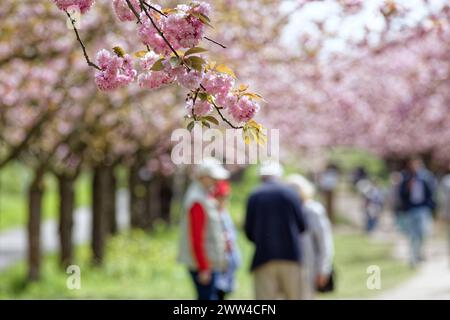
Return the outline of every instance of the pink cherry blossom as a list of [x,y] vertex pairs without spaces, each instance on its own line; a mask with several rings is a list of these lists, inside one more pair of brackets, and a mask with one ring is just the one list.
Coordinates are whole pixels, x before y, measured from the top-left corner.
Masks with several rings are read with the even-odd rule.
[[233,78],[225,74],[218,73],[210,71],[204,75],[204,79],[202,83],[207,92],[211,94],[216,97],[218,104],[224,104],[227,97],[235,82]]
[[157,89],[166,85],[170,84],[174,81],[174,77],[168,73],[167,73],[163,71],[151,71],[139,75],[138,80],[139,86],[143,88],[150,89]]
[[[119,20],[124,21],[134,21],[136,18],[133,12],[129,7],[126,1],[127,0],[113,0],[113,5],[115,13]],[[130,2],[133,7],[136,11],[136,12],[140,12],[140,7],[139,0],[130,0]]]
[[[194,112],[193,112],[195,116],[199,116],[201,117],[206,115],[212,112],[213,111],[213,107],[208,101],[204,101],[197,99],[195,103],[194,110]],[[189,100],[188,100],[186,105],[186,109],[188,109],[189,114],[192,114],[192,108],[193,100],[191,99]]]
[[174,47],[175,49],[184,48],[190,48],[198,45],[203,36],[204,32],[204,25],[201,21],[194,17],[189,15],[185,12],[180,11],[176,13],[168,16],[164,21],[163,27],[163,31],[169,41]]
[[246,122],[250,120],[254,117],[255,113],[259,111],[260,106],[252,100],[244,96],[239,99],[236,103],[231,103],[228,107],[228,111],[236,122]]
[[[205,29],[205,24],[191,13],[207,15],[212,9],[208,3],[194,2],[190,5],[178,5],[173,13],[163,16],[151,9],[148,13],[152,15],[153,21],[166,38],[171,45],[173,49],[177,50],[183,48],[190,48],[198,45],[203,37]],[[141,23],[138,28],[138,33],[143,43],[151,47],[156,53],[163,54],[169,54],[171,51],[170,47],[168,46],[145,12],[141,12]],[[161,8],[155,5],[155,8],[159,9]]]
[[92,6],[95,1],[96,0],[53,0],[57,6],[60,10],[67,10],[71,7],[78,7],[81,13],[86,13]]
[[111,53],[104,49],[97,53],[96,61],[101,70],[98,70],[95,75],[95,81],[99,89],[105,91],[110,91],[129,84],[135,79],[137,72],[133,68],[131,58],[129,55],[125,55],[123,58]]
[[145,70],[149,71],[153,65],[160,57],[160,56],[153,51],[150,51],[146,53],[144,57],[141,58],[140,63],[141,68]]
[[[156,53],[161,54],[169,54],[171,51],[169,47],[153,25],[150,20],[145,13],[146,12],[141,12],[140,17],[142,23],[138,25],[138,34],[142,42],[146,45],[152,48]],[[165,18],[163,17],[158,20],[154,15],[154,21],[157,27],[161,30],[162,26],[161,24]]]
[[205,2],[196,1],[192,1],[191,4],[191,8],[192,6],[191,12],[202,14],[208,17],[209,17],[210,14],[212,10],[212,8],[210,4]]
[[179,84],[188,89],[193,90],[199,87],[201,82],[203,78],[203,73],[195,70],[192,70],[188,71],[184,68],[182,68],[182,70],[177,76],[177,80]]

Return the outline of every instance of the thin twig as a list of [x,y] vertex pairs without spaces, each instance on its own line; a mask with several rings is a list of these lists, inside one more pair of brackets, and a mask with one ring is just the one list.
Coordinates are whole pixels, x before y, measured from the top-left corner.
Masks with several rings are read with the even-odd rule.
[[148,7],[150,9],[155,11],[161,15],[165,17],[167,17],[167,14],[166,14],[160,10],[153,6],[149,4],[144,1],[143,0],[144,5]]
[[[139,24],[142,24],[142,21],[141,21],[139,13],[138,13],[131,3],[130,0],[126,0],[126,2],[129,8],[133,13],[135,16],[137,20],[138,25]],[[151,51],[150,47],[147,44],[146,47],[147,51]]]
[[91,61],[87,53],[86,47],[82,41],[78,31],[75,25],[76,20],[72,18],[69,12],[67,11],[65,11],[70,20],[74,30],[77,40],[80,44],[81,45],[84,56],[88,65],[97,69],[98,70],[102,70],[99,66],[92,62]]
[[133,13],[136,16],[138,23],[141,23],[140,17],[138,13],[134,7],[131,3],[130,0],[126,0],[126,2],[129,8]]
[[153,26],[157,31],[160,36],[162,37],[164,41],[177,58],[178,58],[181,60],[179,55],[167,39],[163,33],[156,24],[153,18],[152,18],[144,4],[145,3],[143,0],[139,0],[141,5],[141,8],[149,19]]
[[225,49],[227,48],[226,46],[216,41],[205,36],[204,39],[209,41]]
[[197,89],[195,92],[195,94],[193,98],[193,103],[191,112],[193,117],[194,121],[198,121],[197,120],[194,110],[195,105],[200,89]]
[[219,115],[221,117],[222,121],[226,122],[231,128],[236,129],[243,129],[243,126],[236,126],[232,124],[229,120],[224,117],[220,109],[215,103],[216,102],[212,102],[213,105],[215,109]]

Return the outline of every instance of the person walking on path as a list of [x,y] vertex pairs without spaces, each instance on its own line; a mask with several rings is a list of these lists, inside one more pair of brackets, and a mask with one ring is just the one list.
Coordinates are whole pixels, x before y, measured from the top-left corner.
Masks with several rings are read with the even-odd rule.
[[305,271],[307,291],[307,298],[313,299],[316,292],[325,289],[331,280],[333,269],[333,263],[334,247],[331,224],[324,208],[322,204],[314,199],[315,191],[314,185],[306,178],[298,174],[287,176],[287,183],[294,188],[303,201],[303,210],[308,227],[308,231],[301,234],[301,240],[304,256],[303,258]]
[[425,239],[430,232],[432,221],[432,212],[435,208],[435,182],[434,177],[425,167],[421,160],[415,158],[408,161],[407,166],[402,175],[402,181],[399,190],[402,207],[405,213],[405,219],[407,231],[410,242],[410,264],[413,268],[424,259],[423,252],[423,247]]
[[223,231],[225,236],[227,265],[225,270],[218,274],[216,285],[218,290],[218,296],[219,300],[224,300],[226,296],[233,292],[235,288],[235,284],[236,272],[241,262],[240,254],[237,242],[237,234],[235,226],[231,217],[227,209],[227,205],[231,190],[230,184],[226,180],[217,182],[214,190],[213,195],[217,202],[217,207],[220,215]]
[[306,226],[302,210],[302,202],[294,190],[279,181],[283,173],[281,165],[277,162],[267,161],[261,165],[259,173],[263,184],[252,192],[248,199],[245,223],[245,232],[248,239],[255,244],[255,253],[250,267],[254,275],[256,299],[262,299],[266,300],[282,298],[287,299],[301,299],[305,298],[304,270],[301,264],[302,260],[302,253],[299,235],[306,230]]
[[358,184],[357,187],[363,198],[363,207],[365,223],[365,231],[369,234],[373,232],[376,228],[378,224],[379,218],[383,210],[384,202],[384,196],[382,191],[375,179],[370,179],[361,180]]
[[441,217],[444,222],[445,222],[447,230],[448,244],[448,248],[449,258],[450,256],[450,166],[449,168],[449,172],[442,178],[440,187],[442,199],[441,198],[442,204]]
[[226,269],[226,244],[219,212],[218,212],[216,203],[211,193],[218,180],[223,180],[229,178],[229,173],[220,163],[217,159],[211,158],[205,158],[202,163],[196,166],[194,173],[194,179],[189,187],[185,196],[180,224],[181,233],[180,240],[178,261],[188,267],[197,292],[197,296],[199,300],[218,300],[217,283],[217,274]]
[[330,220],[333,225],[336,221],[335,212],[335,200],[336,190],[338,186],[339,180],[339,171],[337,166],[333,164],[329,164],[319,178],[319,186],[321,190],[324,197],[326,209],[328,215]]
[[405,213],[403,209],[399,191],[400,185],[402,181],[402,175],[399,171],[395,171],[389,174],[389,190],[387,195],[387,199],[388,205],[394,217],[395,223],[398,229],[402,234],[407,235],[407,229],[406,222]]

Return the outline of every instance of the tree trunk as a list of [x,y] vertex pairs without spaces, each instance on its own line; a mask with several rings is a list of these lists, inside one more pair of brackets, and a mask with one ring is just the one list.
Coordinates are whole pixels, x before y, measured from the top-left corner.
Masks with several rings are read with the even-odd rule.
[[151,180],[146,183],[146,195],[145,199],[146,203],[145,224],[145,228],[150,231],[154,226],[156,220],[161,217],[161,204],[160,199],[161,201],[160,193],[161,179],[160,175],[154,175]]
[[139,175],[140,167],[138,164],[133,164],[129,169],[129,185],[128,183],[129,191],[129,198],[130,220],[131,228],[144,228],[144,217],[146,208],[145,203],[145,195],[146,191],[144,183]]
[[117,219],[117,214],[116,199],[117,201],[116,192],[117,181],[116,179],[114,167],[106,167],[106,173],[108,177],[109,183],[107,184],[108,190],[106,191],[108,194],[108,199],[106,202],[107,207],[108,227],[108,233],[112,235],[116,235],[118,230]]
[[29,215],[28,226],[28,278],[29,281],[35,281],[39,280],[40,276],[41,248],[40,243],[41,223],[42,203],[42,199],[44,190],[43,181],[44,172],[42,169],[38,169],[35,173],[34,179],[31,184],[28,191],[29,203],[28,211]]
[[60,217],[59,224],[60,246],[60,263],[63,268],[67,268],[72,263],[73,257],[73,225],[74,199],[74,178],[66,175],[62,175],[58,177],[60,200],[59,207],[59,213]]
[[92,242],[93,260],[94,264],[99,265],[102,263],[104,255],[105,239],[107,234],[109,221],[108,216],[108,204],[109,198],[108,185],[110,181],[108,174],[108,169],[104,166],[97,166],[94,170],[93,178],[92,199]]
[[162,177],[161,183],[160,196],[161,218],[168,224],[172,223],[171,222],[171,207],[173,195],[173,176],[168,177],[164,176],[166,177]]

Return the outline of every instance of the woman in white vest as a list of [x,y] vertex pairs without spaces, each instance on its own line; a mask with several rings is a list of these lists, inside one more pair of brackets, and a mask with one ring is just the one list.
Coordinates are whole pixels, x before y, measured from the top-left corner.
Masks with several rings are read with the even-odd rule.
[[196,166],[194,173],[194,178],[186,193],[184,201],[181,219],[180,247],[178,260],[187,266],[189,270],[196,289],[199,300],[218,300],[216,284],[217,274],[226,268],[226,259],[225,238],[221,224],[220,215],[216,207],[215,199],[211,196],[211,191],[219,179],[222,180],[229,178],[229,173],[216,158],[204,158],[202,163]]

